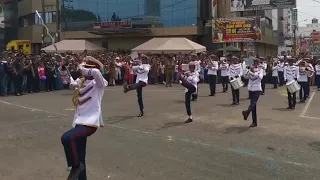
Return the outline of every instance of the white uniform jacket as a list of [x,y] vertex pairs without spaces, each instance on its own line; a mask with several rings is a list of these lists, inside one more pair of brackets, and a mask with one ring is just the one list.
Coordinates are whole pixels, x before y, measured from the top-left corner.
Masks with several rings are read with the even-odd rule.
[[[83,75],[85,76],[89,75],[93,76],[94,80],[87,80],[83,83],[85,87],[80,89],[80,96],[78,99],[80,103],[78,107],[76,107],[73,123],[73,126],[78,125],[84,125],[94,127],[101,127],[104,125],[102,116],[101,103],[104,93],[104,89],[108,84],[108,83],[103,77],[101,73],[98,69],[94,69],[82,68],[81,70]],[[77,80],[70,83],[74,86],[78,84],[78,86],[80,81],[78,78]]]

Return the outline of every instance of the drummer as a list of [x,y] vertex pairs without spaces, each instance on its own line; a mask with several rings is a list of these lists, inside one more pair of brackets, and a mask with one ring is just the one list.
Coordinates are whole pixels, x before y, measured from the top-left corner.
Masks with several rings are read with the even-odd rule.
[[[299,68],[295,65],[294,64],[294,60],[293,58],[289,58],[288,60],[287,58],[288,64],[288,66],[285,66],[284,71],[284,80],[287,81],[287,84],[291,82],[296,81],[299,77]],[[288,102],[288,108],[286,109],[295,109],[296,101],[296,92],[292,93],[291,94],[287,88]]]
[[251,112],[252,114],[252,124],[249,126],[252,127],[256,127],[257,125],[257,113],[256,108],[259,97],[261,95],[262,91],[261,81],[262,81],[264,73],[262,68],[263,67],[259,66],[260,60],[256,58],[254,59],[254,63],[249,71],[249,78],[248,87],[250,102],[250,104],[247,110],[242,111],[242,113],[244,120],[248,120],[247,119]]
[[[237,56],[232,56],[231,60],[231,64],[229,68],[229,77],[231,81],[241,77],[243,73],[242,65],[243,64],[239,63],[239,58],[235,57]],[[239,105],[239,98],[240,94],[239,89],[235,89],[231,86],[232,93],[232,97],[233,101],[231,105]]]

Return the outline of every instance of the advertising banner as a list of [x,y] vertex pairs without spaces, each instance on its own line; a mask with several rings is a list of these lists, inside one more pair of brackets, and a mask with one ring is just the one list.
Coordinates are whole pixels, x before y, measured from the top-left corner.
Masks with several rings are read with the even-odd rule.
[[312,42],[315,44],[320,44],[320,31],[313,31],[311,34]]
[[106,21],[108,22],[94,23],[94,29],[108,28],[110,29],[127,28],[131,28],[132,26],[132,22],[130,21]]
[[246,42],[259,41],[263,38],[262,37],[260,26],[260,17],[238,17],[234,18],[221,18],[213,19],[213,23],[212,27],[216,27],[213,29],[212,36],[212,42],[215,43],[237,42]]
[[296,6],[296,0],[231,0],[231,8],[230,6],[231,12],[242,11],[260,10],[275,9],[286,9],[295,8]]

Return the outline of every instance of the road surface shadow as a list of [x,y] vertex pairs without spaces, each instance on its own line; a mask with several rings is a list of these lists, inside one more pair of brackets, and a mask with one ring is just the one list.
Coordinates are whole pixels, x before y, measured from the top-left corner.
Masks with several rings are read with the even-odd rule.
[[234,127],[230,127],[226,128],[224,133],[227,134],[233,134],[231,133],[241,134],[247,132],[250,128],[251,127],[237,126],[232,126]]
[[272,110],[283,111],[292,111],[292,110],[285,108],[272,108]]
[[166,129],[175,127],[185,125],[185,123],[183,122],[168,122],[164,124],[160,129]]
[[225,107],[233,107],[235,105],[227,104],[216,104],[216,106]]
[[314,150],[320,152],[320,142],[312,142],[307,145],[311,146],[313,149]]
[[104,121],[108,124],[114,124],[125,121],[135,118],[137,116],[109,116],[111,117],[106,117],[108,118]]

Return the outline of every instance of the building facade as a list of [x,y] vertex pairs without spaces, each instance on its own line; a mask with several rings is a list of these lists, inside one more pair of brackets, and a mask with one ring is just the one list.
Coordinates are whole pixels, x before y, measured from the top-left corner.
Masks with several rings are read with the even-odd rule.
[[279,55],[292,55],[293,53],[294,37],[293,39],[294,34],[294,30],[296,30],[298,29],[297,20],[297,9],[283,9],[282,12],[283,18],[278,16],[279,19],[281,24],[283,24],[283,34],[284,35],[280,34],[280,40],[283,40],[283,43],[279,43],[278,52]]
[[[17,2],[18,39],[26,39],[32,41],[32,48],[36,52],[40,49],[42,45],[51,43],[49,39],[44,35],[40,20],[35,13],[35,9],[40,13],[50,30],[50,33],[58,39],[86,39],[109,50],[115,50],[120,49],[129,50],[136,46],[149,40],[154,37],[185,37],[204,45],[209,49],[218,48],[211,41],[212,32],[211,27],[205,26],[212,20],[212,0],[89,0],[63,0],[59,1],[55,0],[12,0]],[[257,15],[263,17],[263,37],[262,41],[256,43],[258,51],[256,53],[263,56],[268,55],[273,55],[277,45],[272,29],[272,19],[267,11],[244,12],[246,16]],[[218,17],[226,17],[239,16],[239,13],[230,13],[230,1],[218,0]]]

